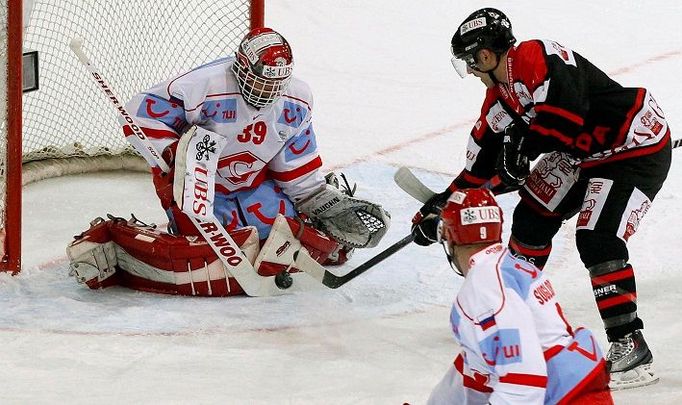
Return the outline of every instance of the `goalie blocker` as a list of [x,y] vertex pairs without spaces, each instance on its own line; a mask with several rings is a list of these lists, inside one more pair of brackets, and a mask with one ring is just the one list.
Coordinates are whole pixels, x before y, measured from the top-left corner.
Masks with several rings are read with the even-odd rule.
[[[118,285],[137,290],[160,293],[195,296],[229,296],[245,294],[240,285],[220,261],[209,244],[199,237],[172,235],[136,221],[110,217],[110,219],[97,218],[91,223],[91,227],[80,235],[66,248],[72,275],[93,290]],[[256,227],[245,227],[229,233],[260,276],[274,276],[284,270],[294,274],[300,270],[292,267],[295,252],[304,247],[310,256],[319,263],[324,263],[331,257],[337,257],[342,246],[337,242],[299,220],[280,216],[276,218],[270,235],[261,248]]]

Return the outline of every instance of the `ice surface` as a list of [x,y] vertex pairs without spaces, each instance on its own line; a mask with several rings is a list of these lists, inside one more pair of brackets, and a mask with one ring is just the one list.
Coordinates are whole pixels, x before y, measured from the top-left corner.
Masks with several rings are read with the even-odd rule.
[[[377,404],[423,403],[458,351],[449,333],[448,308],[461,281],[449,268],[438,246],[426,249],[411,245],[338,291],[322,289],[278,298],[197,299],[148,294],[117,288],[104,291],[89,291],[68,278],[63,247],[95,217],[110,213],[126,217],[132,211],[142,220],[164,222],[148,177],[141,174],[103,174],[47,180],[24,188],[24,270],[17,278],[0,274],[0,403],[26,403]],[[420,205],[394,186],[391,176],[400,164],[420,168],[418,175],[433,188],[443,188],[463,165],[466,136],[479,111],[484,87],[474,78],[460,80],[450,65],[449,42],[457,23],[482,4],[475,1],[282,0],[267,2],[266,22],[287,36],[295,51],[297,75],[309,82],[315,95],[315,126],[327,169],[341,169],[360,184],[360,195],[382,202],[392,214],[394,224],[381,245],[370,251],[358,252],[346,268],[354,267],[408,233],[411,215]],[[666,113],[674,135],[682,128],[679,74],[682,69],[682,36],[676,35],[682,10],[678,1],[558,1],[488,1],[508,13],[518,39],[552,38],[581,53],[625,85],[644,85],[651,90]],[[661,381],[657,385],[614,394],[616,402],[627,404],[674,404],[682,401],[682,387],[679,308],[682,280],[678,265],[682,236],[679,215],[682,168],[675,159],[668,180],[629,247],[638,282],[639,309]],[[574,246],[575,221],[568,221],[554,240],[554,250],[547,269],[571,323],[592,327],[606,344],[587,277]],[[516,196],[501,198],[506,217],[510,218]]]

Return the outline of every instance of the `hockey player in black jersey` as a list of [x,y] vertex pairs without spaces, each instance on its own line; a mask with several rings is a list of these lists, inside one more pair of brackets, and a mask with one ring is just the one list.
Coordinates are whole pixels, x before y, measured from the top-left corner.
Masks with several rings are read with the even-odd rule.
[[[514,210],[510,250],[542,269],[550,255],[552,239],[565,220],[577,214],[576,243],[583,264],[588,269],[595,298],[611,346],[608,354],[613,388],[626,388],[654,383],[658,380],[651,369],[653,357],[642,335],[643,323],[637,314],[636,280],[626,244],[637,228],[667,176],[671,160],[670,130],[663,112],[647,89],[623,87],[579,54],[551,40],[532,40],[516,43],[509,20],[500,10],[485,8],[473,13],[459,26],[451,41],[452,62],[460,76],[474,75],[484,83],[487,89],[480,117],[472,129],[468,145],[466,166],[445,192],[436,195],[414,216],[413,232],[417,243],[428,244],[435,239],[435,212],[455,189],[486,186],[497,192],[517,188],[522,199]],[[529,163],[539,158],[531,172]]]

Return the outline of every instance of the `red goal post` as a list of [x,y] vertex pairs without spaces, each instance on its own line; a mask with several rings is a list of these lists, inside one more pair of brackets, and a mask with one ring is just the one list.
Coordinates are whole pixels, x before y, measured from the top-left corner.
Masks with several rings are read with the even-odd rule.
[[[123,100],[172,75],[232,53],[243,36],[252,28],[264,25],[264,0],[223,0],[208,2],[204,0],[157,1],[147,0],[98,0],[85,2],[81,0],[0,0],[0,25],[4,33],[0,35],[0,202],[0,271],[21,271],[21,224],[22,186],[33,181],[69,174],[106,170],[146,170],[147,166],[125,141],[116,119],[116,113],[69,48],[69,41],[76,36],[82,38],[86,49]],[[39,63],[39,90],[22,94],[22,53],[37,50]]]

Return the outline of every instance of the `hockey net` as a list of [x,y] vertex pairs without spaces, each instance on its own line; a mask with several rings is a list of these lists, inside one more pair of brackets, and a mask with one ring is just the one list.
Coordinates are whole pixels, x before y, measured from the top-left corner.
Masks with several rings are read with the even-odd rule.
[[[249,28],[263,25],[263,0],[226,0],[209,2],[202,0],[159,1],[143,0],[0,0],[0,57],[3,63],[0,69],[0,240],[0,270],[18,271],[21,265],[15,249],[20,240],[20,209],[21,186],[36,180],[68,174],[117,169],[148,170],[147,165],[133,150],[123,137],[112,106],[69,48],[71,38],[83,38],[84,49],[112,86],[118,98],[125,101],[138,92],[173,75],[232,53]],[[39,90],[17,96],[12,91],[19,76],[8,72],[16,68],[16,59],[12,57],[12,46],[22,45],[15,24],[23,25],[23,49],[39,51]],[[12,169],[13,160],[12,145],[18,135],[21,141],[19,169]],[[19,103],[23,116],[20,135],[11,130],[17,118],[10,110]],[[15,184],[18,177],[23,179],[19,185]],[[23,19],[18,11],[23,8]]]

